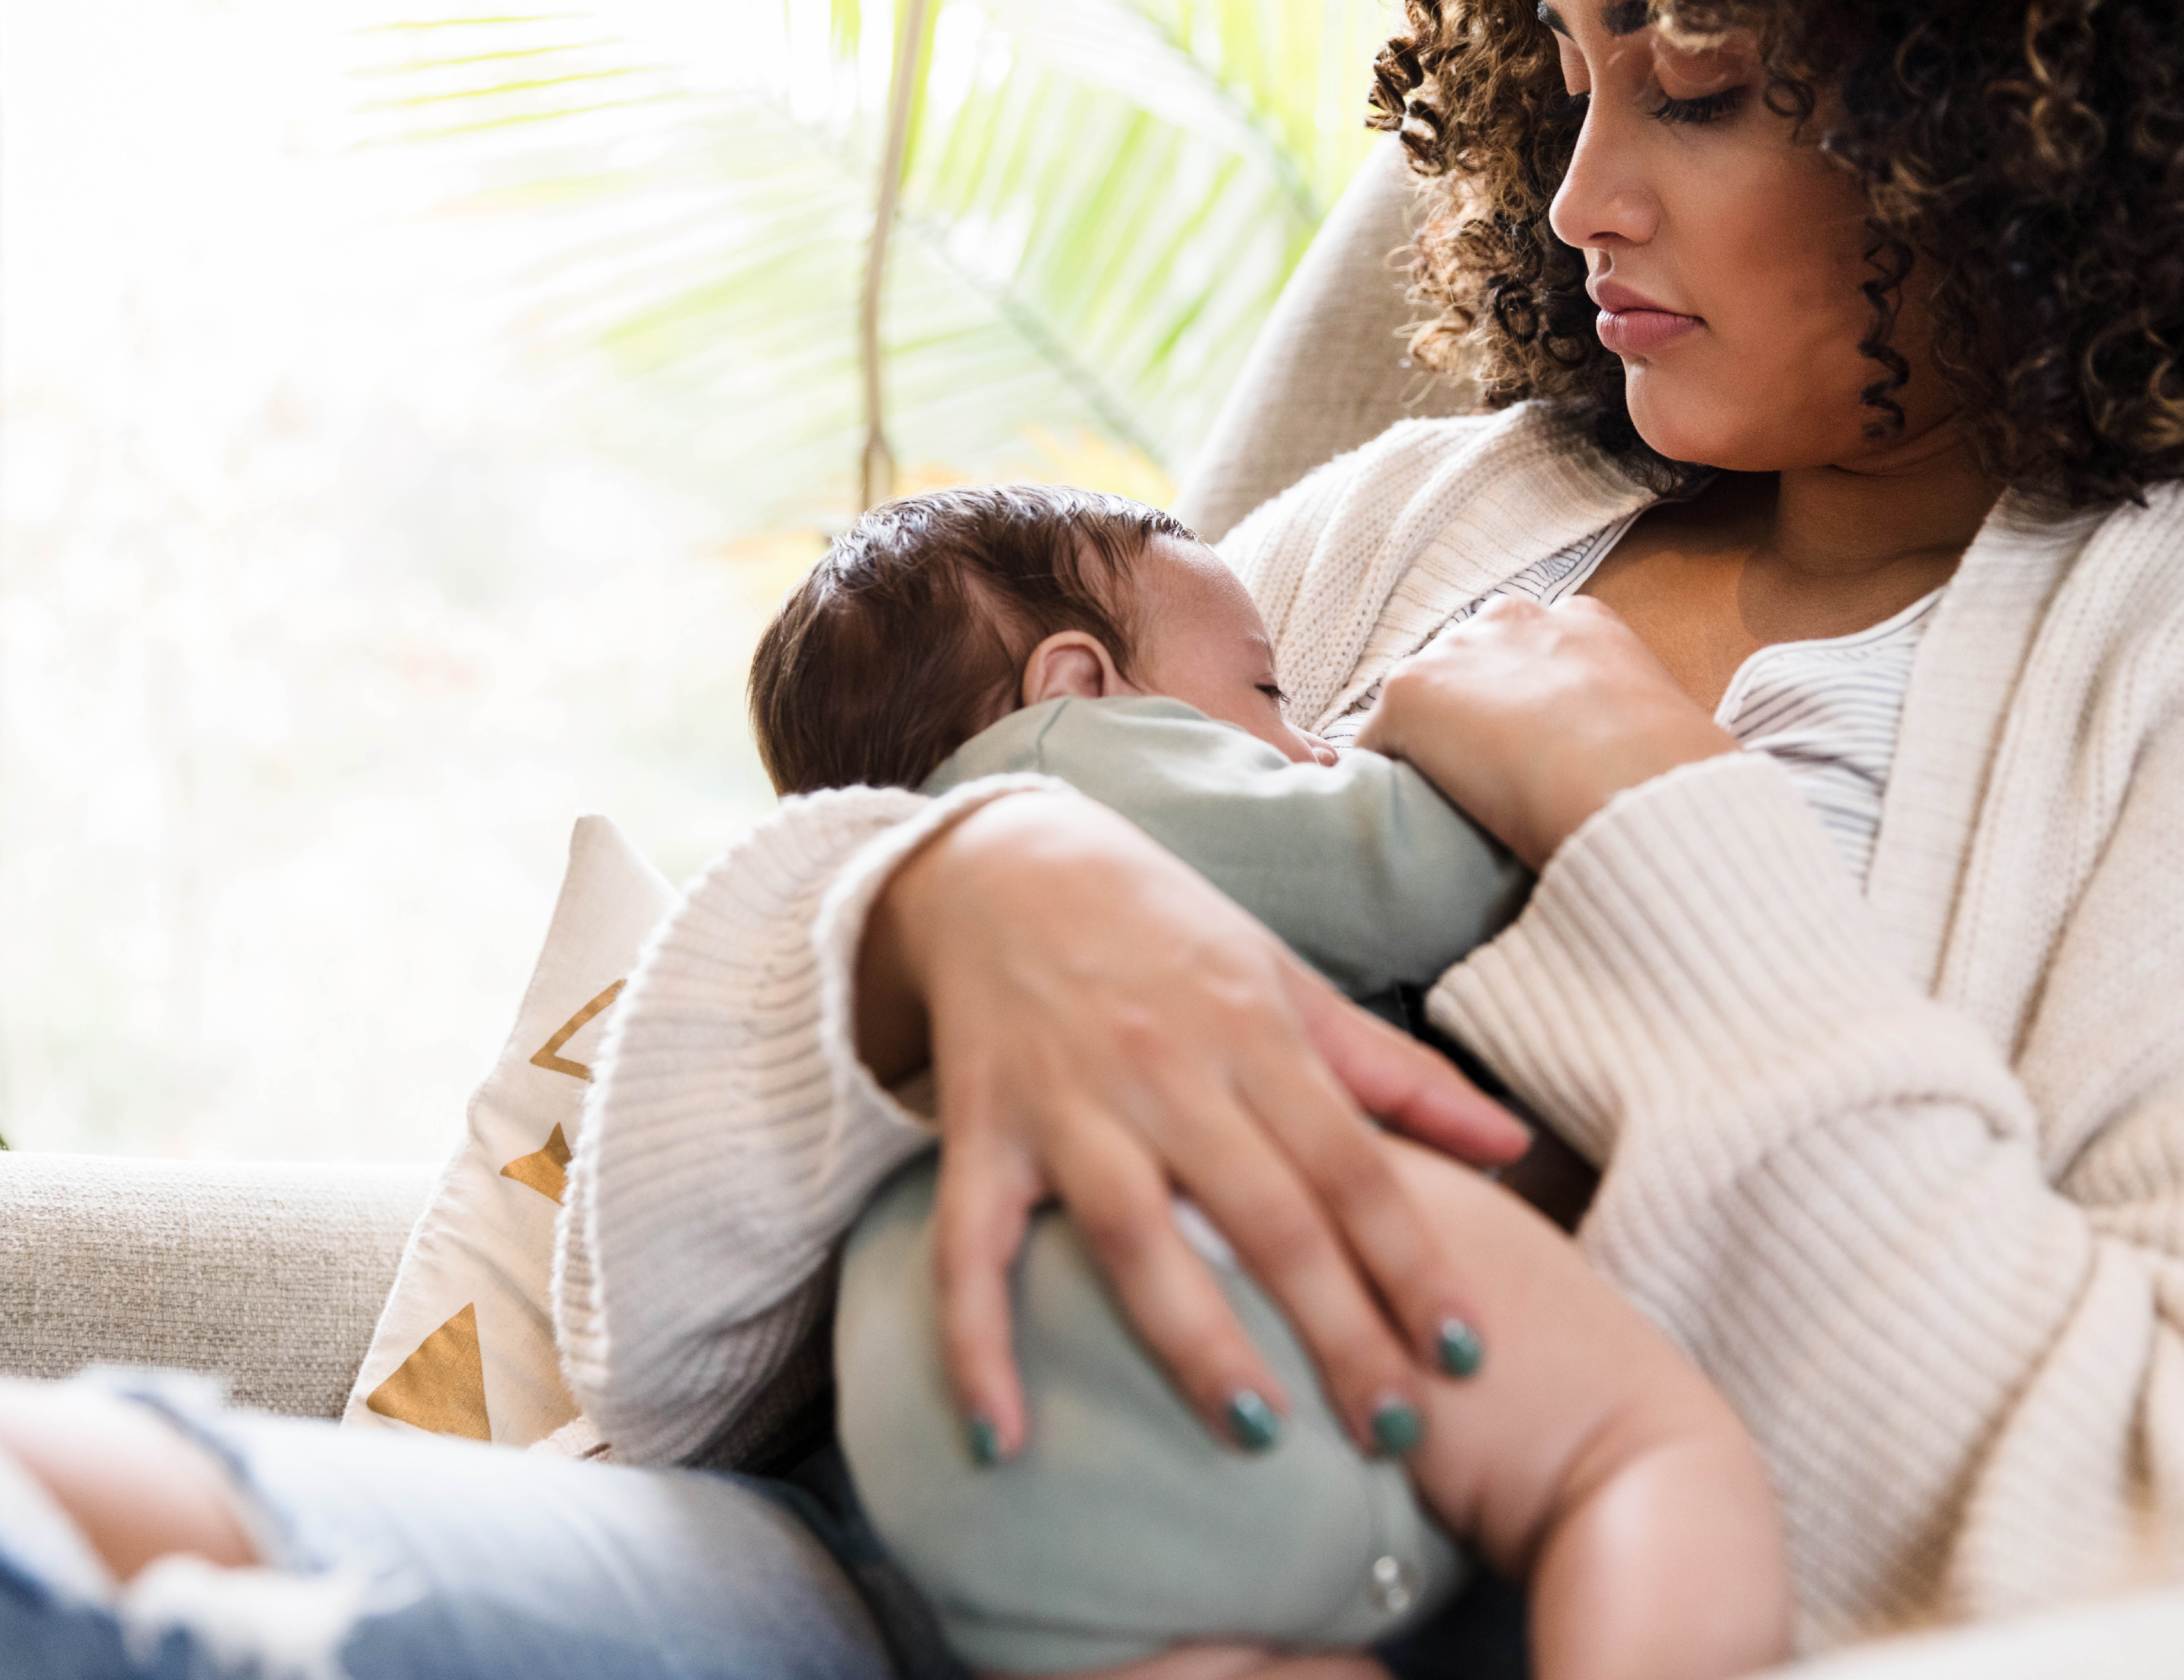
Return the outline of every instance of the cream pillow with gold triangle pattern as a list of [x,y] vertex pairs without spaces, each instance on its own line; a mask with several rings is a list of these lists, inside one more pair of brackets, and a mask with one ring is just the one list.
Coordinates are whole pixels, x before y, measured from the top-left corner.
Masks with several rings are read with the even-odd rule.
[[555,1222],[594,1054],[612,1006],[649,931],[678,901],[678,894],[604,816],[579,818],[571,836],[568,868],[549,930],[507,1046],[469,1104],[465,1139],[444,1169],[411,1236],[344,1412],[344,1424],[449,1434],[519,1446],[534,1444],[577,1420],[579,1409],[562,1381],[554,1341],[549,1295]]

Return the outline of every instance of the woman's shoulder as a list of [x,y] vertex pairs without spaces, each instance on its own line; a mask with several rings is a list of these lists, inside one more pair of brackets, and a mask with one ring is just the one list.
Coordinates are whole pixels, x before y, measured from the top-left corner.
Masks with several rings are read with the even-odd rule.
[[2093,541],[2106,546],[2130,550],[2150,562],[2145,568],[2149,578],[2184,572],[2184,480],[2167,480],[2148,486],[2141,503],[2124,503],[2109,510],[2099,521]]
[[1998,510],[1994,523],[2004,555],[2021,546],[2053,568],[2057,581],[2042,614],[2044,639],[2058,643],[2066,656],[2109,667],[2135,666],[2142,681],[2149,659],[2163,667],[2161,687],[2184,695],[2184,480],[2150,484],[2139,501],[2070,511],[2013,499]]
[[2074,557],[2067,585],[2059,594],[2050,622],[2085,656],[2098,660],[2107,673],[2106,687],[2126,689],[2137,696],[2136,707],[2165,715],[2184,705],[2184,481],[2168,481],[2148,487],[2142,502],[2118,505],[2097,520]]

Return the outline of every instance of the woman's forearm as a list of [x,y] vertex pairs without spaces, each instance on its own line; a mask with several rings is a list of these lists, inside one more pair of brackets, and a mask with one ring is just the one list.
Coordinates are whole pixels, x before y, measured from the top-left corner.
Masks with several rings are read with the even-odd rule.
[[[2116,1053],[2139,1071],[2092,1150],[2126,1169],[2096,1195],[2051,1179],[2034,1102],[1986,1031],[1908,980],[1811,813],[1770,765],[1740,757],[1684,769],[1610,806],[1556,857],[1519,924],[1437,987],[1432,1011],[1610,1169],[1583,1236],[1589,1254],[1704,1365],[1747,1420],[1782,1491],[1808,1637],[1831,1642],[1901,1614],[1988,1614],[2176,1565],[2184,1525],[2159,1494],[2184,1471],[2184,1423],[2163,1373],[2184,1360],[2184,1339],[2163,1289],[2184,1224],[2184,916],[2131,930],[2136,964],[2091,962],[2051,981],[2044,1007],[2086,1012],[2094,987],[2113,994],[2092,1015],[2139,1030]],[[2116,829],[2103,868],[2157,873],[2183,812],[2147,807]]]
[[857,1058],[881,1085],[892,1086],[917,1072],[929,1063],[929,1024],[905,945],[903,878],[924,858],[922,853],[899,870],[893,883],[874,901],[866,923],[855,968],[855,1047]]
[[844,1033],[861,913],[923,825],[961,811],[901,790],[852,790],[792,801],[716,861],[662,929],[621,1000],[571,1164],[556,1261],[556,1337],[572,1389],[623,1458],[671,1463],[708,1443],[785,1366],[826,1306],[808,1288],[872,1184],[930,1136],[861,1069]]

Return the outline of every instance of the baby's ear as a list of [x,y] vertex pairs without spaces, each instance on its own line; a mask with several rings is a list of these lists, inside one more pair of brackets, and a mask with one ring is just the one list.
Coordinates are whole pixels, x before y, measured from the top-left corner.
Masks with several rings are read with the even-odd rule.
[[1028,706],[1061,698],[1097,699],[1135,692],[1121,677],[1107,649],[1095,638],[1083,631],[1064,630],[1048,636],[1034,647],[1026,661],[1022,679],[1022,705]]

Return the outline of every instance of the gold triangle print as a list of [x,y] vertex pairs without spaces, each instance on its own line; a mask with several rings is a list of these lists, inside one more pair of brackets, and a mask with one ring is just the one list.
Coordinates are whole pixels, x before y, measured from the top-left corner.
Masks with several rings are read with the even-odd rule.
[[619,979],[591,1000],[563,1024],[530,1059],[532,1065],[588,1081],[592,1078],[590,1068],[584,1063],[560,1057],[557,1052],[590,1021],[612,1003],[627,982]]
[[482,1354],[475,1303],[470,1303],[435,1331],[365,1400],[369,1410],[432,1432],[490,1442],[492,1435],[484,1390]]
[[543,1149],[512,1161],[502,1169],[500,1175],[522,1183],[556,1203],[561,1202],[566,1186],[566,1169],[572,1156],[561,1125],[556,1124]]

